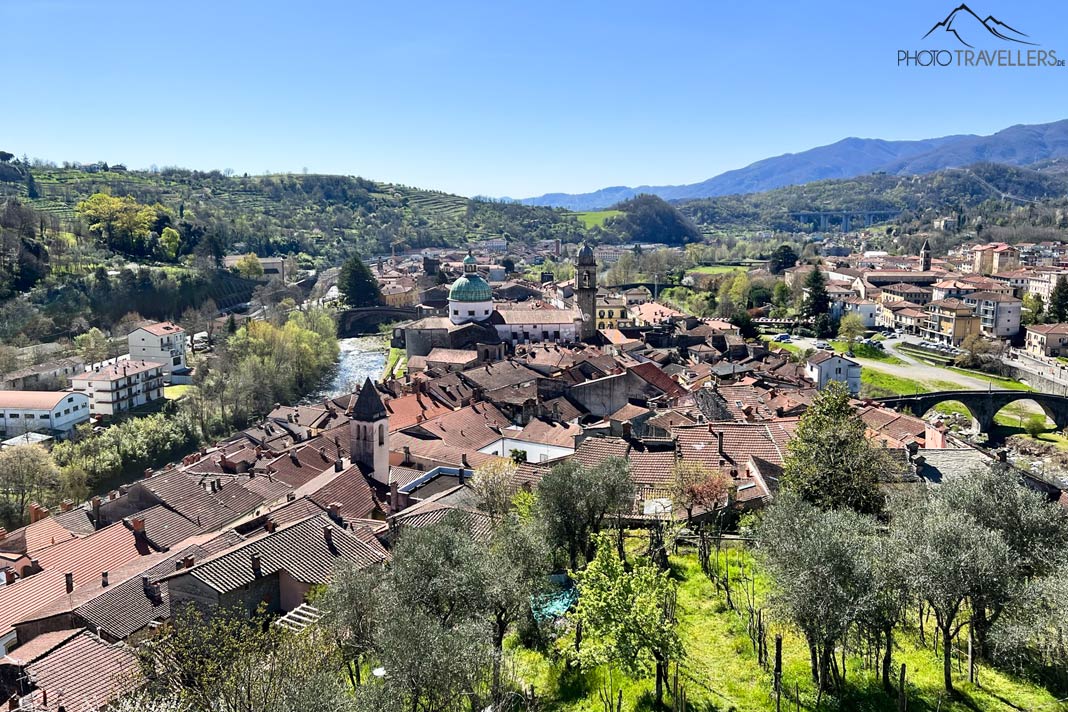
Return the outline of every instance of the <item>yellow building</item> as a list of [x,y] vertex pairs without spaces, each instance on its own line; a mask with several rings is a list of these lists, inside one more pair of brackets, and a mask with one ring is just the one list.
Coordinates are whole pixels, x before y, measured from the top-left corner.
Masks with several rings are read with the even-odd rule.
[[628,327],[632,325],[629,316],[625,297],[597,295],[595,305],[595,317],[598,329],[616,329],[620,327]]
[[927,324],[923,331],[924,335],[933,341],[944,343],[954,346],[959,346],[964,339],[971,335],[980,333],[980,318],[974,313],[973,308],[961,300],[953,298],[931,301],[927,306]]

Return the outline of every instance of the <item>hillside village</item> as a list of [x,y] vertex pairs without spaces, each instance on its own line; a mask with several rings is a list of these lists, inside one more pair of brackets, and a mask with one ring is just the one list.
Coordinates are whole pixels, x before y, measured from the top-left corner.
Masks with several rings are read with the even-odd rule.
[[[819,395],[842,385],[867,440],[898,464],[882,489],[919,492],[985,467],[1008,466],[1005,450],[981,446],[942,414],[899,411],[862,394],[862,359],[824,347],[800,353],[783,348],[813,323],[805,314],[752,320],[775,338],[757,339],[732,320],[695,317],[656,300],[657,284],[600,286],[598,251],[585,244],[557,257],[574,265],[574,277],[560,282],[547,272],[540,284],[522,279],[499,265],[506,243],[478,252],[425,251],[371,262],[385,307],[411,308],[416,317],[392,325],[388,339],[405,363],[378,383],[368,379],[353,394],[275,407],[262,421],[85,502],[28,503],[28,525],[0,533],[0,686],[15,710],[89,710],[114,703],[140,686],[138,650],[189,606],[210,617],[226,611],[262,612],[300,630],[317,620],[315,592],[329,583],[341,562],[367,572],[389,565],[394,548],[409,534],[458,518],[477,540],[497,526],[497,516],[475,495],[478,479],[506,466],[511,492],[537,492],[541,482],[564,463],[591,470],[620,458],[628,480],[626,507],[604,514],[618,530],[657,530],[666,519],[693,529],[731,527],[777,500],[796,431]],[[838,320],[855,313],[869,335],[916,339],[916,349],[942,355],[973,337],[1005,345],[1004,358],[1059,370],[1068,322],[1022,327],[1023,299],[1050,300],[1068,269],[1068,245],[970,244],[937,258],[926,243],[919,255],[855,254],[787,267],[782,275],[808,305],[815,290],[826,288],[826,312]],[[101,422],[159,399],[165,385],[196,382],[193,336],[171,322],[142,324],[127,334],[128,356],[100,365],[65,359],[6,375],[0,404],[8,447],[41,446],[72,435],[81,422]],[[1068,484],[1056,474],[1019,470],[1016,475],[1044,500],[1068,511]],[[695,471],[723,487],[711,496],[680,501],[678,473]],[[40,390],[39,383],[69,382],[67,389]]]

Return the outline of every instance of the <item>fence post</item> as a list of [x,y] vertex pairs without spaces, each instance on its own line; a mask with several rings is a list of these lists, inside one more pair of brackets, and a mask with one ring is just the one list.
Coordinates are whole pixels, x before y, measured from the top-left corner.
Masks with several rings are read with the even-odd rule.
[[900,667],[900,671],[898,691],[898,712],[906,712],[907,706],[907,700],[905,692],[906,666],[903,662]]
[[776,634],[775,639],[774,683],[774,688],[776,696],[776,712],[781,712],[782,673],[782,638],[781,634]]

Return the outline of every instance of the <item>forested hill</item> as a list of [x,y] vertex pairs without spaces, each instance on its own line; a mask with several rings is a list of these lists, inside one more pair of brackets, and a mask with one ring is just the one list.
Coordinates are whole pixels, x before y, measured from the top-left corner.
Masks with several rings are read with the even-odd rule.
[[680,202],[675,205],[684,215],[700,225],[719,225],[792,231],[810,228],[796,213],[806,211],[891,211],[903,213],[899,220],[929,219],[949,213],[966,211],[974,216],[982,215],[997,222],[1009,219],[1023,208],[1031,214],[1048,212],[1062,219],[1068,204],[1068,173],[1035,170],[991,163],[981,163],[964,168],[950,169],[919,176],[901,176],[879,173],[848,179],[818,181],[755,194],[727,196]]
[[140,172],[104,164],[75,168],[21,168],[12,162],[0,176],[0,197],[18,195],[29,206],[66,224],[74,224],[76,204],[97,193],[132,197],[141,205],[160,205],[182,237],[181,253],[191,253],[203,239],[211,240],[211,251],[253,251],[261,255],[302,253],[336,263],[353,250],[368,254],[431,246],[453,245],[477,239],[502,236],[521,241],[555,238],[576,240],[583,230],[581,224],[565,211],[480,200],[346,176],[322,175],[293,175],[239,176],[180,169]]

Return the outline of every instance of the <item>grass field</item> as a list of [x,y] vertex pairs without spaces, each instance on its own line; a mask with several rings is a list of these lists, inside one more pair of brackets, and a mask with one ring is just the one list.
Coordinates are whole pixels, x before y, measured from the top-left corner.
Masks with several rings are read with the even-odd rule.
[[[861,343],[856,343],[853,347],[853,354],[857,357],[866,359],[879,361],[891,365],[902,365],[906,363],[902,360],[892,355],[883,349]],[[829,343],[837,353],[844,354],[849,351],[849,345],[847,341],[837,340]]]
[[917,380],[904,378],[870,368],[864,368],[861,378],[862,383],[861,396],[866,397],[889,397],[901,395],[913,395],[935,391],[960,389],[955,383],[938,380]]
[[1035,390],[1026,384],[1011,379],[994,376],[978,371],[954,367],[948,367],[947,370],[988,382],[995,388],[1011,390],[1028,391]]
[[407,363],[406,350],[397,348],[390,348],[384,368],[382,381],[384,381],[391,377],[402,377],[406,373]]
[[738,271],[744,271],[748,268],[738,265],[700,265],[692,268],[686,271],[702,274],[716,275],[719,274],[725,274]]
[[[760,666],[747,633],[747,617],[739,610],[728,610],[724,596],[704,575],[693,554],[673,558],[672,573],[678,584],[677,613],[685,654],[679,663],[679,683],[686,688],[689,710],[704,712],[767,712],[775,709],[771,671]],[[920,644],[916,629],[906,629],[897,635],[893,666],[906,663],[908,710],[959,712],[983,712],[1009,709],[1032,710],[1042,707],[1056,709],[1056,698],[1045,689],[982,666],[979,672],[980,688],[969,684],[959,674],[954,681],[961,696],[953,701],[945,697],[941,685],[941,658]],[[570,666],[558,656],[521,648],[513,637],[509,643],[518,676],[538,693],[544,709],[550,712],[603,712],[597,691],[605,676],[602,670],[584,672]],[[807,647],[799,634],[791,627],[775,619],[766,602],[769,583],[756,571],[755,606],[764,610],[768,626],[768,643],[773,646],[775,634],[783,635],[783,710],[816,710],[816,694],[810,673]],[[864,667],[864,662],[851,653],[847,655],[846,689],[841,699],[824,698],[818,709],[871,711],[876,712],[896,710],[896,700],[885,693],[874,671]],[[650,673],[636,680],[614,673],[614,680],[623,693],[623,709],[644,711],[653,709],[653,677]],[[747,552],[738,549],[732,553],[731,578],[736,581],[754,573],[753,561]],[[745,608],[745,597],[736,582],[733,596],[736,606]]]
[[181,384],[179,385],[170,385],[164,387],[164,397],[169,400],[176,400],[181,398],[193,387],[190,385]]
[[583,225],[586,229],[603,225],[606,220],[623,214],[621,210],[604,210],[598,211],[581,212],[575,213],[575,216]]

